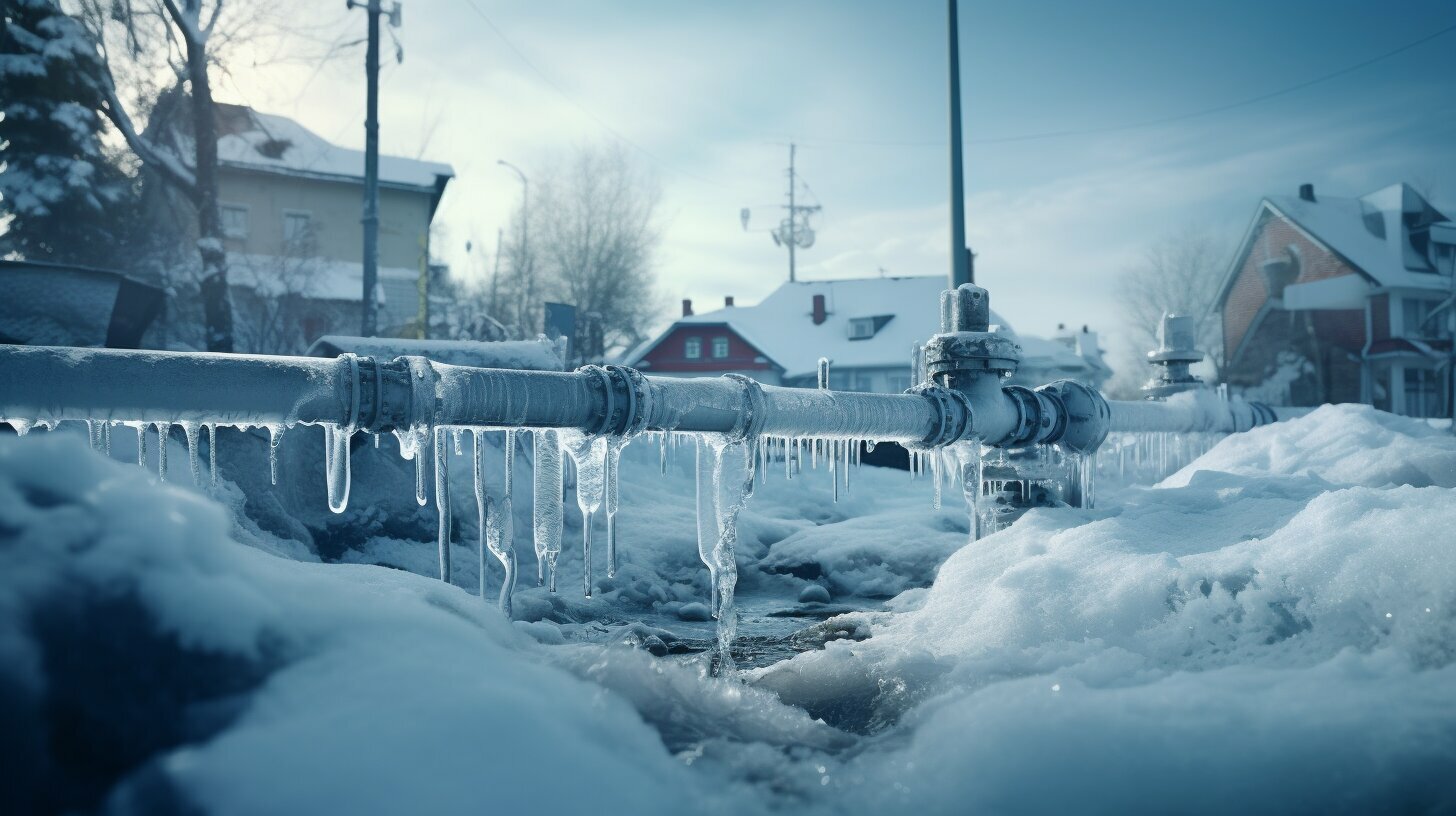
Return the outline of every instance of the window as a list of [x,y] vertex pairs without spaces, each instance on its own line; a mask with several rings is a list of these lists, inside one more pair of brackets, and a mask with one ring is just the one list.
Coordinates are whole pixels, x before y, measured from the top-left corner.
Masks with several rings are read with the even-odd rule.
[[311,216],[309,212],[284,210],[283,215],[283,235],[285,250],[299,252],[309,250],[312,238]]
[[684,355],[686,359],[700,359],[702,355],[702,342],[701,338],[695,337],[690,337],[686,339],[684,347]]
[[1442,339],[1450,337],[1449,315],[1445,314],[1445,310],[1432,316],[1442,301],[1407,297],[1402,299],[1402,321],[1403,335],[1407,337],[1430,339]]
[[880,329],[892,319],[894,315],[880,315],[871,317],[852,318],[847,324],[847,334],[849,340],[864,340],[873,338]]
[[729,341],[727,337],[717,337],[712,339],[712,357],[716,359],[723,359],[729,357]]
[[248,235],[248,209],[244,206],[223,204],[219,206],[221,225],[224,237],[239,240],[246,239]]
[[1433,369],[1406,368],[1403,372],[1405,405],[1404,412],[1407,416],[1420,417],[1443,417],[1441,379],[1440,373]]

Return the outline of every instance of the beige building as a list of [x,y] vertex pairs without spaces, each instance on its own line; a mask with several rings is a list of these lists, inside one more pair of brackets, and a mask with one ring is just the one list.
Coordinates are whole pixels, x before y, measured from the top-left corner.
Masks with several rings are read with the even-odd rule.
[[[219,104],[219,200],[235,304],[239,349],[263,352],[299,352],[321,335],[358,333],[362,295],[362,242],[363,152],[338,147],[286,117],[260,113],[243,106]],[[450,165],[383,155],[379,160],[380,198],[378,323],[381,335],[412,336],[420,315],[420,280],[428,262],[430,225],[453,170]]]

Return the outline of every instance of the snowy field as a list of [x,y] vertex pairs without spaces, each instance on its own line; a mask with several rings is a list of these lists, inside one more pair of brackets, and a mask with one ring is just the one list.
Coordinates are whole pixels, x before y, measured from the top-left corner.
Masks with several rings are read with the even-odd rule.
[[[833,502],[823,470],[767,480],[740,518],[738,677],[708,676],[707,578],[697,552],[690,449],[682,448],[661,476],[657,450],[639,441],[622,461],[621,571],[581,597],[580,521],[570,496],[559,593],[536,588],[526,501],[515,507],[522,585],[512,623],[479,598],[473,510],[460,503],[452,586],[437,581],[432,511],[414,505],[412,467],[386,448],[358,450],[350,510],[336,517],[325,508],[318,429],[290,431],[278,487],[269,487],[266,441],[229,432],[221,483],[191,487],[185,447],[173,441],[171,482],[145,477],[118,446],[112,462],[88,449],[84,432],[0,437],[0,752],[14,810],[261,813],[608,812],[617,813],[1456,812],[1456,438],[1418,422],[1345,405],[1229,438],[1157,486],[1099,487],[1097,510],[1043,509],[970,546],[959,501],[931,510],[930,487],[897,470],[854,469],[849,493]],[[468,441],[454,494],[470,498]],[[497,455],[489,483],[503,482]]]

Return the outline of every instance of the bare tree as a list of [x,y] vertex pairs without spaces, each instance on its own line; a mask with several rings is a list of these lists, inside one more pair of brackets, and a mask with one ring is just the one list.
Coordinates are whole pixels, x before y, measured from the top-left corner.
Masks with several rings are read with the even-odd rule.
[[542,186],[537,242],[548,273],[550,295],[577,306],[578,329],[574,344],[579,356],[593,359],[640,342],[660,308],[655,293],[653,258],[660,236],[655,220],[661,195],[657,180],[637,166],[618,144],[578,149]]
[[1158,327],[1165,312],[1194,318],[1199,350],[1206,354],[1214,369],[1215,379],[1221,380],[1225,366],[1221,319],[1216,309],[1216,298],[1223,279],[1225,255],[1223,246],[1210,234],[1198,228],[1189,227],[1168,234],[1148,247],[1141,262],[1123,272],[1118,281],[1118,293],[1124,309],[1125,328],[1134,352],[1117,384],[1125,390],[1132,386],[1132,380],[1146,379],[1145,352],[1156,347]]
[[[234,39],[246,26],[240,18],[225,18],[226,0],[212,0],[209,7],[201,0],[77,0],[76,13],[95,38],[102,56],[96,81],[102,97],[102,112],[115,127],[142,165],[184,196],[195,210],[197,221],[197,248],[201,263],[200,288],[208,350],[231,351],[234,344],[232,310],[219,208],[217,134],[210,71],[219,70],[216,53],[220,44]],[[154,128],[169,99],[178,100],[175,114],[187,122],[189,132],[183,135],[167,121]],[[137,127],[133,110],[147,112],[150,124],[144,131]],[[250,18],[259,10],[244,4]]]

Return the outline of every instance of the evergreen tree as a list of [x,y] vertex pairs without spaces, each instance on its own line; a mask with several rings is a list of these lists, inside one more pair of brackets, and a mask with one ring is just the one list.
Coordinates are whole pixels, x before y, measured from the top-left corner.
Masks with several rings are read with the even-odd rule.
[[0,224],[8,223],[8,230],[0,235],[0,256],[117,268],[127,265],[122,248],[128,219],[132,218],[134,190],[130,179],[106,156],[101,139],[104,123],[99,111],[103,97],[94,80],[101,70],[97,49],[81,25],[63,12],[55,0],[7,0],[0,14],[0,100],[4,100],[0,131]]

